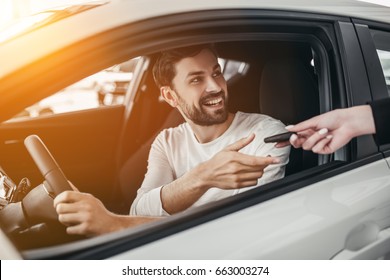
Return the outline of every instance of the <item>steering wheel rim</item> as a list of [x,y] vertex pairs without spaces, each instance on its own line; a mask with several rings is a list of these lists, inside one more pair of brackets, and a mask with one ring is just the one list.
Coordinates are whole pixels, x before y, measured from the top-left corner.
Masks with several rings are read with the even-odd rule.
[[48,191],[49,195],[54,197],[64,191],[69,190],[73,190],[71,185],[64,174],[54,158],[49,151],[41,139],[36,135],[31,135],[25,138],[24,143],[28,151],[45,180],[47,184],[44,184],[47,191]]
[[10,203],[0,211],[0,221],[3,228],[5,223],[7,231],[11,236],[20,249],[25,250],[51,246],[65,243],[86,238],[86,236],[70,235],[66,233],[66,226],[59,222],[57,213],[53,205],[53,199],[62,192],[68,190],[73,190],[72,186],[47,148],[41,139],[36,135],[30,135],[25,139],[24,143],[28,151],[36,165],[45,179],[44,183],[30,190],[21,201]]

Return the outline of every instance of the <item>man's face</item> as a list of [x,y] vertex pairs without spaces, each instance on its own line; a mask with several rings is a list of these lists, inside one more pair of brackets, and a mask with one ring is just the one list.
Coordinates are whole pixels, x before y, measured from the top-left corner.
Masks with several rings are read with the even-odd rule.
[[222,123],[226,121],[228,116],[227,103],[228,99],[227,92],[227,85],[222,73],[216,57],[210,50],[205,49],[195,56],[182,59],[175,65],[177,73],[172,82],[172,88],[176,94],[178,105],[184,115],[190,120],[196,124],[206,126]]

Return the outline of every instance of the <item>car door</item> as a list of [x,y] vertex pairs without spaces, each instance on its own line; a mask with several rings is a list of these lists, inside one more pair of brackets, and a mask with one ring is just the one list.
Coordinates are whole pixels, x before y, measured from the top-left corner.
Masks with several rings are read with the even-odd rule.
[[[359,42],[360,43],[364,59],[366,62],[367,75],[370,85],[370,90],[374,100],[379,100],[385,98],[389,98],[390,92],[390,84],[389,80],[390,70],[390,35],[388,26],[373,22],[355,19],[354,23]],[[350,242],[349,246],[334,257],[337,259],[352,259],[356,258],[365,259],[389,258],[390,236],[390,222],[389,207],[387,203],[376,203],[376,209],[369,214],[370,218],[359,225],[352,231],[348,237]],[[380,151],[386,159],[389,166],[389,151],[390,145],[383,145],[378,147]],[[385,175],[383,183],[388,184],[389,179]],[[378,174],[378,181],[382,177]]]

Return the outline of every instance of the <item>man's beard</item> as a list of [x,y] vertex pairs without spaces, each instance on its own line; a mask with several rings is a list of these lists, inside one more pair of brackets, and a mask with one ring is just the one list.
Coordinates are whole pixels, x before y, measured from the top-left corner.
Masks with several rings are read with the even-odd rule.
[[[201,126],[210,126],[223,123],[227,120],[228,116],[228,112],[227,105],[228,101],[225,96],[225,92],[221,90],[221,92],[210,94],[201,98],[199,101],[199,108],[186,104],[185,102],[177,92],[178,103],[186,117],[194,123]],[[211,99],[217,98],[222,97],[223,108],[210,112],[204,108],[204,104],[206,100]]]

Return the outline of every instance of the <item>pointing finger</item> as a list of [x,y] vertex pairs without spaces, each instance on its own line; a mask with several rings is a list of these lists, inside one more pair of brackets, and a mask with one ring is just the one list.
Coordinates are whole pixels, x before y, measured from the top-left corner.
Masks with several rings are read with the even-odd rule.
[[253,133],[247,137],[243,138],[232,144],[226,147],[225,150],[234,151],[238,151],[246,146],[250,143],[252,142],[255,137],[255,133],[254,135]]

